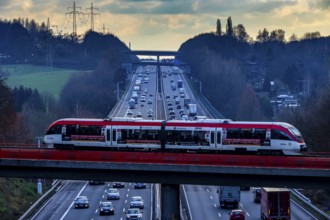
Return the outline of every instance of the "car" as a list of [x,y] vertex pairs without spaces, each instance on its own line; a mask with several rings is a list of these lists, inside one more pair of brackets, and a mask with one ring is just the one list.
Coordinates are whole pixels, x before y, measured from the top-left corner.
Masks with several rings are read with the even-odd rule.
[[189,119],[187,115],[185,114],[184,113],[181,117],[182,120],[188,120]]
[[130,201],[130,208],[135,208],[144,209],[144,202],[141,196],[133,196]]
[[107,192],[107,200],[116,200],[120,199],[120,194],[118,189],[116,188],[110,188]]
[[142,117],[142,113],[140,112],[139,111],[136,115],[136,117]]
[[171,110],[169,113],[169,115],[175,115],[175,111]]
[[147,116],[149,117],[153,117],[153,113],[151,112],[149,112]]
[[142,107],[144,107],[144,104],[142,103],[139,105]]
[[142,213],[140,209],[134,208],[132,209],[127,209],[125,215],[126,213],[126,220],[142,220]]
[[135,183],[134,185],[134,189],[145,189],[146,188],[146,184],[144,183]]
[[184,114],[184,110],[181,109],[179,112],[180,115]]
[[176,119],[175,115],[170,115],[170,120],[172,120]]
[[145,98],[141,98],[141,102],[146,102],[146,99]]
[[177,104],[177,109],[181,109],[182,108],[180,104],[178,106]]
[[152,100],[150,98],[148,101],[148,104],[152,104]]
[[77,208],[89,208],[89,201],[87,197],[88,196],[78,196],[74,201],[74,207]]
[[148,95],[151,97],[154,95],[151,93]]
[[130,110],[128,110],[127,113],[127,115],[132,115],[134,113]]
[[168,107],[169,112],[170,111],[174,110],[173,107],[169,106],[171,107]]
[[170,99],[170,95],[166,95],[166,99]]
[[234,209],[236,210],[232,210],[229,214],[229,220],[245,220],[245,212],[243,210],[239,209]]
[[100,217],[102,215],[106,215],[106,214],[110,215],[114,215],[114,204],[113,206],[112,202],[102,202],[99,207],[99,213]]
[[112,187],[115,188],[124,188],[125,185],[124,182],[113,182]]
[[106,183],[104,181],[90,180],[89,179],[89,184],[92,185],[102,185]]

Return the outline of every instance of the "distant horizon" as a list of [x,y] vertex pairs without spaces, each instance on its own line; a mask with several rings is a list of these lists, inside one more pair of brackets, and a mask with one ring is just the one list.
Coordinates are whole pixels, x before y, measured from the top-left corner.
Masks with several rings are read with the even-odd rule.
[[[217,18],[221,19],[222,33],[226,30],[227,18],[231,17],[233,25],[243,24],[248,34],[255,40],[258,31],[265,28],[270,32],[277,29],[285,30],[285,37],[287,41],[293,33],[300,39],[305,33],[318,31],[324,37],[330,36],[330,1],[326,0],[286,0],[282,1],[276,0],[242,0],[238,1],[222,0],[128,0],[103,0],[99,2],[93,2],[94,22],[94,31],[101,32],[104,24],[106,34],[110,33],[116,36],[133,50],[178,50],[182,43],[200,34],[215,32]],[[48,17],[54,34],[72,34],[73,18],[73,2],[68,2],[63,0],[45,1],[32,0],[22,3],[18,0],[7,0],[2,3],[0,10],[2,20],[11,20],[20,18],[34,20],[41,25],[43,21],[46,25]],[[85,34],[91,27],[91,4],[81,0],[75,1],[77,12],[88,13],[84,16],[76,14],[77,30],[78,35]]]

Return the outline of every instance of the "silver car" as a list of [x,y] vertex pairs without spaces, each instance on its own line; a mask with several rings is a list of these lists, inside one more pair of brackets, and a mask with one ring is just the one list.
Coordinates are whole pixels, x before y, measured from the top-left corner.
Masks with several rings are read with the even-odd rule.
[[141,196],[133,196],[130,201],[130,208],[137,208],[144,209],[144,202]]
[[114,188],[110,188],[107,192],[107,199],[110,200],[116,200],[120,199],[120,194],[118,189]]

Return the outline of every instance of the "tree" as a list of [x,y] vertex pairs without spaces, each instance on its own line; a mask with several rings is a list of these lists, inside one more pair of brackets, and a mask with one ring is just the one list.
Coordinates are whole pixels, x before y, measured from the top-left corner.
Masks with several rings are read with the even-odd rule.
[[231,17],[229,16],[227,20],[226,31],[227,36],[232,37],[233,35],[233,29]]
[[318,31],[314,32],[309,32],[305,33],[303,37],[301,38],[304,39],[311,39],[320,38],[321,36],[320,32]]
[[289,39],[290,42],[297,41],[298,41],[298,38],[296,34],[292,34]]
[[237,39],[244,42],[248,42],[248,41],[250,37],[247,33],[244,26],[242,24],[238,24],[236,27],[235,25],[234,32]]
[[240,120],[253,120],[251,121],[261,120],[261,118],[262,114],[261,114],[259,101],[251,85],[247,85],[242,94],[239,105],[237,111],[237,119]]
[[258,33],[257,38],[256,36],[257,41],[261,43],[268,42],[269,40],[270,39],[268,30],[265,28],[264,27],[263,31],[260,31],[259,29]]
[[285,42],[285,31],[281,29],[276,29],[278,30],[274,30],[271,32],[269,37],[270,41],[272,41],[283,42],[281,43]]
[[217,19],[216,28],[216,35],[221,36],[222,32],[221,27],[221,23],[220,19]]

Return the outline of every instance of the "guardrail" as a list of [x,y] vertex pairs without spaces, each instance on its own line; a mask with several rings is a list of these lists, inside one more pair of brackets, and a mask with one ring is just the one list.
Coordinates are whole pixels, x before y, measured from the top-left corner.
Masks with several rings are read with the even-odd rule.
[[330,216],[325,213],[317,207],[311,203],[311,200],[305,196],[296,189],[290,189],[291,193],[305,205],[303,206],[306,206],[315,213],[316,211],[316,213],[321,216],[316,216],[315,217],[320,220],[320,217],[323,219],[328,220],[330,219]]

